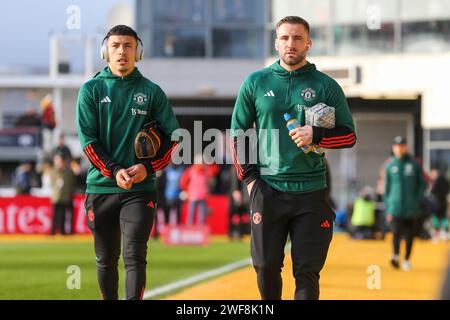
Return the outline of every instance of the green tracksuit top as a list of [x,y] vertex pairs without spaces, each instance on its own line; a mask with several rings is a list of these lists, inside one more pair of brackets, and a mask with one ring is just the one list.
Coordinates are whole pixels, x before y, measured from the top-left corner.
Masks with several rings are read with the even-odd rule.
[[413,218],[421,214],[420,205],[423,198],[425,189],[425,183],[420,165],[416,160],[412,159],[410,155],[406,155],[401,159],[392,157],[390,162],[385,167],[385,189],[384,200],[386,208],[386,213],[398,217]]
[[[258,132],[259,148],[266,149],[259,153],[256,166],[261,178],[275,189],[285,192],[296,193],[303,193],[315,191],[326,188],[325,163],[324,155],[311,152],[306,154],[296,145],[289,135],[283,115],[287,113],[301,121],[300,115],[304,110],[321,102],[335,108],[335,121],[336,129],[322,130],[314,127],[313,142],[327,148],[345,148],[352,147],[356,140],[354,123],[344,94],[341,88],[333,79],[316,69],[315,65],[308,62],[304,67],[292,72],[286,71],[278,61],[270,66],[252,74],[243,82],[238,95],[232,117],[231,128],[231,136],[238,135],[236,129],[248,130],[255,123]],[[279,153],[272,154],[271,150],[272,138],[270,133],[272,129],[279,129]],[[246,178],[246,164],[239,164],[237,170],[241,180]],[[260,134],[262,129],[267,129],[267,138],[263,143]],[[266,156],[262,159],[261,154]]]
[[[154,172],[160,170],[170,162],[169,150],[166,150],[159,161],[140,160],[135,157],[134,144],[135,137],[144,124],[156,119],[170,140],[171,133],[179,127],[176,118],[165,94],[159,86],[142,76],[137,68],[129,75],[125,77],[119,77],[111,73],[109,66],[105,68],[82,86],[79,92],[77,104],[77,131],[83,150],[91,162],[87,177],[87,193],[98,193],[103,194],[129,192],[147,192],[151,193],[156,191],[156,177]],[[122,168],[127,168],[138,163],[143,163],[147,170],[147,177],[143,182],[133,185],[130,190],[125,190],[118,187],[115,178],[115,173]]]

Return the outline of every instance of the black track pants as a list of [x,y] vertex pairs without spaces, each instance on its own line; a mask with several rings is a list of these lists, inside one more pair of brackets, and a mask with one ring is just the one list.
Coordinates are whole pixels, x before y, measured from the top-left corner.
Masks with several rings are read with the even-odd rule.
[[118,262],[121,250],[120,245],[123,238],[123,256],[126,273],[126,299],[142,299],[146,281],[146,266],[147,244],[154,220],[156,205],[156,196],[151,194],[135,193],[105,194],[87,194],[85,208],[89,227],[93,234],[97,266],[98,281],[103,299],[118,299]]
[[318,191],[305,194],[287,194],[274,189],[261,179],[257,179],[250,194],[251,229],[252,233],[251,242],[251,251],[254,267],[257,273],[258,286],[262,299],[281,299],[282,287],[281,270],[283,266],[285,244],[289,234],[291,241],[291,253],[293,264],[293,274],[296,282],[295,299],[319,299],[319,274],[324,265],[333,231],[333,223],[335,216],[327,199],[325,190]]
[[394,254],[399,255],[400,251],[400,244],[402,237],[404,238],[406,243],[405,260],[409,260],[412,250],[414,237],[414,233],[416,226],[416,219],[412,218],[394,217],[392,221],[393,233],[393,246]]

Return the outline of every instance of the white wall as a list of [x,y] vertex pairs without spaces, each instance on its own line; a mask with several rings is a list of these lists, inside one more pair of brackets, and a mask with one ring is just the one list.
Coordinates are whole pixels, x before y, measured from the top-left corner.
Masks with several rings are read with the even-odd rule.
[[264,60],[252,59],[247,60],[225,59],[149,59],[138,63],[138,67],[144,76],[160,85],[169,97],[186,97],[197,98],[202,96],[219,98],[224,97],[235,97],[243,80],[252,73],[264,67]]
[[320,69],[326,69],[339,68],[343,66],[360,66],[362,71],[362,84],[342,85],[347,96],[371,98],[409,98],[422,95],[422,125],[424,129],[443,128],[450,128],[450,93],[448,76],[450,72],[450,53],[433,55],[428,54],[404,55],[406,54],[391,55],[361,56],[341,57],[311,57],[307,59],[315,64]]

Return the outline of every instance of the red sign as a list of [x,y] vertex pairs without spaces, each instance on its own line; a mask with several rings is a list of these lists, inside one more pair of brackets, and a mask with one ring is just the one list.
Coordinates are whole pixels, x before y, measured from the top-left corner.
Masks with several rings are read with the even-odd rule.
[[[45,197],[39,197],[24,195],[13,197],[4,197],[0,198],[0,234],[30,234],[34,233],[43,234],[50,234],[52,223],[52,216],[53,212],[51,203],[49,198]],[[87,227],[86,218],[84,212],[84,195],[76,195],[74,198],[74,210],[73,219],[74,233],[85,233],[89,232]]]
[[[12,197],[0,197],[0,234],[49,234],[51,230],[53,212],[51,203],[49,198],[23,195]],[[228,231],[228,197],[223,195],[212,195],[207,199],[208,206],[211,210],[211,214],[206,219],[206,224],[209,228],[212,235],[225,235]],[[74,196],[73,206],[74,205],[73,223],[74,233],[81,234],[88,233],[89,231],[84,210],[84,201],[85,197],[82,193]],[[182,213],[182,225],[185,221],[185,219],[188,203],[184,203]]]

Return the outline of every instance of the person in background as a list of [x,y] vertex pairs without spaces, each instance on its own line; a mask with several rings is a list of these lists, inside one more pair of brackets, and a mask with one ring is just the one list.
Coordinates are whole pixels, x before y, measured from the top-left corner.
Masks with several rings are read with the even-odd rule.
[[181,177],[180,184],[181,189],[187,192],[187,199],[189,203],[186,225],[193,225],[197,206],[199,210],[199,215],[197,221],[197,225],[204,225],[208,209],[207,204],[207,200],[209,193],[210,179],[218,173],[218,165],[208,165],[203,162],[203,158],[201,154],[195,156],[194,163],[186,169]]
[[40,178],[37,173],[35,169],[35,163],[32,161],[25,161],[19,165],[16,169],[14,174],[12,184],[16,190],[16,194],[20,195],[21,194],[30,194],[31,188],[37,188],[41,186]]
[[53,158],[49,157],[45,157],[43,161],[38,167],[38,174],[40,175],[41,179],[41,187],[42,189],[51,190],[51,178],[53,167]]
[[397,136],[394,140],[392,149],[393,151],[393,156],[385,168],[385,188],[384,200],[386,208],[387,220],[392,224],[393,234],[393,254],[390,261],[392,266],[398,269],[400,266],[400,242],[404,236],[406,243],[406,249],[402,266],[403,271],[409,271],[411,267],[410,259],[413,245],[416,221],[421,212],[420,205],[424,195],[425,187],[425,183],[420,165],[408,152],[407,140],[401,136]]
[[233,170],[229,170],[230,189],[229,200],[229,228],[228,235],[230,240],[241,240],[245,234],[249,234],[250,230],[248,214],[248,209],[250,202],[249,196],[244,182],[239,180]]
[[376,202],[374,201],[373,190],[370,186],[365,186],[360,192],[359,196],[355,199],[351,221],[352,227],[351,234],[352,238],[359,239],[374,239],[375,215],[376,206]]
[[82,166],[81,162],[82,162],[81,158],[73,158],[70,162],[70,166],[73,173],[76,179],[76,186],[75,188],[76,192],[83,193],[85,192],[86,186],[87,170],[85,170]]
[[16,128],[17,127],[41,127],[42,125],[41,117],[40,116],[35,108],[30,107],[30,108],[25,109],[27,110],[22,115],[18,117],[15,123]]
[[59,137],[59,139],[57,147],[52,151],[53,156],[58,153],[61,153],[66,161],[70,164],[70,163],[72,159],[72,153],[70,149],[65,143],[65,138],[64,134],[61,133]]
[[165,169],[166,183],[164,194],[165,192],[166,207],[164,211],[165,220],[164,223],[169,224],[173,213],[175,217],[174,223],[178,225],[181,221],[181,208],[180,191],[181,193],[180,185],[180,181],[183,174],[184,170],[183,166],[172,163]]
[[[72,221],[73,215],[73,198],[75,190],[76,179],[63,153],[56,153],[53,159],[53,169],[51,175],[51,183],[52,193],[51,200],[53,208],[53,220],[51,234],[55,235],[58,228],[62,235],[73,233]],[[70,228],[66,231],[66,220],[69,221]]]
[[430,172],[430,189],[428,203],[429,201],[429,210],[431,215],[431,219],[433,230],[432,238],[434,242],[441,240],[445,241],[449,239],[449,221],[447,215],[447,210],[448,206],[447,197],[450,187],[449,183],[443,174],[436,168],[432,168]]

